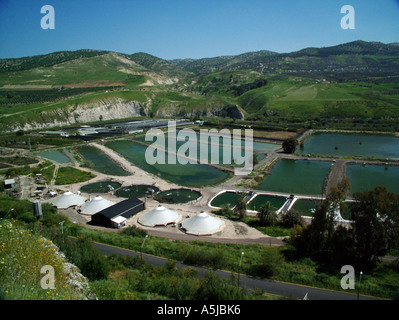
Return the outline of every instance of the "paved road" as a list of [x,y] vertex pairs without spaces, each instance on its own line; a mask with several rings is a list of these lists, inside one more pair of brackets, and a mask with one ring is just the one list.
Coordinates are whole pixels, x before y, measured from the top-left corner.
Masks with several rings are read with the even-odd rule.
[[[240,285],[251,289],[258,288],[263,290],[268,293],[281,296],[292,297],[298,299],[302,299],[307,294],[309,300],[357,300],[357,295],[355,294],[329,290],[299,285],[261,279],[256,278],[244,275],[239,276]],[[94,246],[106,255],[111,255],[140,256],[140,253],[134,251],[98,243],[94,243]],[[143,259],[148,263],[152,265],[159,266],[165,265],[167,259],[146,254],[143,254]],[[230,279],[232,274],[237,275],[237,274],[231,272],[218,270],[213,270],[214,273],[223,278]],[[202,276],[211,269],[200,267],[195,267],[198,270],[198,274]],[[377,298],[360,295],[359,300],[380,300]],[[180,268],[189,267],[193,267],[185,264],[177,262],[176,267]]]

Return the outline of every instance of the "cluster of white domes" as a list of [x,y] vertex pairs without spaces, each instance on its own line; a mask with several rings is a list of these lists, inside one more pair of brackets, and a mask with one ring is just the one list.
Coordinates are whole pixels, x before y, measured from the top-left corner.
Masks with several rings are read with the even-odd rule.
[[[200,235],[210,235],[218,232],[222,230],[225,226],[224,221],[218,218],[212,216],[202,211],[190,218],[185,219],[181,223],[181,227],[187,234]],[[151,227],[160,226],[165,226],[169,224],[177,224],[182,220],[181,215],[173,211],[168,209],[161,205],[146,213],[138,218],[138,222],[143,225]]]

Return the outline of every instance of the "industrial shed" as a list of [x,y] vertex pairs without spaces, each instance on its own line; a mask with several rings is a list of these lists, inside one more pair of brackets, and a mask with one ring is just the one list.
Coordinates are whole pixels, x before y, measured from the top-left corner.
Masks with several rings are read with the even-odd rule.
[[136,198],[129,198],[92,215],[91,218],[91,223],[95,225],[100,225],[100,226],[117,228],[121,227],[126,224],[127,219],[140,212],[145,209],[145,203],[140,200]]

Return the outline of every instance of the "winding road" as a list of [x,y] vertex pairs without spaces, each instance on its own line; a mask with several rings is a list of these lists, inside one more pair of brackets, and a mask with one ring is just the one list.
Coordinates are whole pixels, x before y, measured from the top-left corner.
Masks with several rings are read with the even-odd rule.
[[[303,299],[307,295],[307,300],[357,300],[358,298],[357,294],[353,292],[346,292],[336,291],[301,285],[256,278],[241,274],[239,277],[239,285],[251,289],[259,288],[269,294],[297,299]],[[141,255],[139,252],[99,243],[93,242],[94,246],[106,255],[118,255],[136,257]],[[199,276],[203,276],[207,271],[211,271],[222,278],[227,279],[231,279],[232,275],[237,276],[237,274],[232,272],[220,270],[212,270],[207,268],[187,265],[183,263],[177,262],[176,267],[180,269],[189,267],[197,269]],[[142,254],[142,256],[146,263],[157,266],[164,266],[168,260],[168,259],[147,254]],[[383,300],[375,297],[359,295],[359,300]]]

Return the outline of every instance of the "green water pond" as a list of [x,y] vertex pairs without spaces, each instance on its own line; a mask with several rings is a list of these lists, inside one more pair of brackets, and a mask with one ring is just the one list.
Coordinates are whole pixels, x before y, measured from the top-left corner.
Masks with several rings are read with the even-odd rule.
[[310,154],[332,155],[339,156],[356,156],[367,157],[390,158],[399,158],[399,138],[393,135],[373,134],[338,133],[315,133],[306,138],[303,144],[303,149],[299,146],[296,150],[297,153]]
[[351,194],[360,191],[371,190],[379,186],[385,186],[388,191],[395,193],[399,193],[399,166],[372,165],[352,164],[348,164],[346,167],[346,176],[350,179],[351,189]]
[[172,189],[160,192],[155,196],[155,200],[156,200],[162,203],[169,203],[173,204],[180,203],[185,203],[190,202],[196,200],[201,197],[201,193],[197,191],[189,189],[179,188],[181,189]]
[[[295,210],[301,213],[302,216],[313,217],[314,211],[320,204],[320,200],[310,199],[297,199],[291,208],[291,210]],[[351,218],[350,203],[346,203],[346,207],[345,208],[341,208],[341,212],[340,213],[342,218],[346,220],[350,220]]]
[[[207,165],[199,164],[182,164],[178,161],[174,164],[148,164],[145,158],[145,153],[148,146],[145,146],[130,140],[109,141],[105,145],[128,159],[133,164],[148,172],[159,176],[159,177],[180,185],[190,187],[198,187],[218,184],[230,177],[229,173],[223,171]],[[166,154],[166,159],[168,159],[168,154]],[[158,152],[165,153],[162,151],[158,150]]]
[[46,151],[38,153],[36,155],[61,164],[66,164],[70,162],[71,161],[67,155],[61,150],[49,150],[51,151]]
[[321,194],[324,182],[329,173],[332,162],[326,161],[294,160],[288,159],[281,159],[275,164],[270,173],[257,188],[258,190],[271,191],[296,194]]
[[121,187],[121,184],[117,182],[109,181],[101,181],[99,182],[92,183],[82,186],[80,189],[81,192],[90,193],[108,193],[108,192],[116,190]]
[[277,209],[277,210],[281,208],[287,200],[287,198],[283,197],[268,195],[259,194],[252,200],[248,203],[247,207],[249,210],[253,210],[255,211],[259,210],[260,207],[267,202],[270,202],[273,207]]
[[93,165],[92,169],[98,172],[109,175],[118,176],[127,176],[131,174],[125,170],[116,163],[106,155],[102,152],[96,148],[91,146],[78,147],[77,150],[84,159],[88,161]]
[[117,190],[114,194],[119,197],[126,198],[142,198],[148,195],[151,196],[159,192],[159,188],[156,187],[151,185],[132,185],[130,186],[124,187]]

